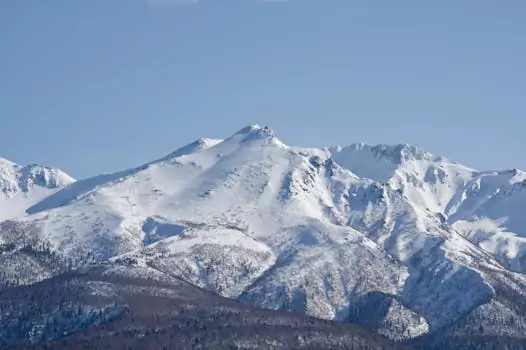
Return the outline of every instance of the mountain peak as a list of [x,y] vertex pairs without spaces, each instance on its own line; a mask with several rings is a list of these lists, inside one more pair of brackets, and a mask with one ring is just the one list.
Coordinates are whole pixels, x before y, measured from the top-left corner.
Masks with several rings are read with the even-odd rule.
[[18,191],[27,192],[34,186],[51,189],[59,188],[74,182],[74,179],[65,173],[57,169],[49,167],[33,164],[25,166],[21,166],[3,158],[0,158],[0,190],[5,193]]
[[36,186],[52,189],[63,187],[72,183],[76,180],[65,173],[58,169],[35,164],[31,164],[20,169],[19,174],[19,187],[26,193],[31,187]]
[[[388,160],[395,164],[401,164],[407,161],[416,160],[433,160],[438,158],[435,156],[413,145],[404,143],[396,144],[383,144],[371,145],[363,143],[356,143],[344,148],[356,151],[367,151],[373,153],[375,157]],[[339,149],[341,152],[342,148]]]
[[275,136],[274,131],[267,126],[262,126],[256,123],[253,123],[241,129],[232,136],[238,138],[236,137],[242,136],[242,142],[253,140],[267,140],[275,144],[283,145]]
[[259,131],[260,130],[264,128],[259,124],[257,123],[253,123],[244,127],[237,132],[235,133],[238,134],[247,134]]
[[[445,161],[409,144],[371,145],[359,143],[329,151],[282,146],[268,127],[251,123],[224,141],[201,138],[171,154],[173,159],[79,181],[58,191],[48,188],[54,186],[52,169],[36,166],[4,168],[13,171],[18,198],[29,199],[18,206],[29,216],[0,209],[0,214],[15,219],[0,226],[0,240],[14,246],[1,259],[15,259],[0,276],[9,283],[29,283],[86,263],[109,260],[124,264],[144,265],[215,293],[257,306],[303,312],[312,316],[345,321],[357,321],[377,325],[382,333],[403,340],[463,324],[467,317],[477,323],[487,312],[488,320],[495,320],[494,309],[476,309],[490,302],[516,307],[513,301],[523,302],[526,282],[504,279],[510,277],[491,255],[518,271],[525,271],[526,244],[523,215],[526,187],[515,171],[479,173]],[[33,251],[49,246],[60,260],[33,259]],[[24,189],[33,187],[47,193],[43,199],[25,195]],[[521,336],[526,319],[519,326],[517,314],[510,314]],[[5,197],[8,210],[19,200]],[[496,314],[499,320],[508,317],[508,309]],[[491,322],[481,319],[485,328]]]
[[328,149],[337,163],[359,176],[379,181],[389,181],[393,176],[397,169],[402,168],[408,165],[413,168],[412,162],[424,161],[430,164],[434,162],[444,160],[443,158],[437,157],[414,146],[407,144],[381,144],[373,145],[362,143],[355,143],[345,147],[332,147]]

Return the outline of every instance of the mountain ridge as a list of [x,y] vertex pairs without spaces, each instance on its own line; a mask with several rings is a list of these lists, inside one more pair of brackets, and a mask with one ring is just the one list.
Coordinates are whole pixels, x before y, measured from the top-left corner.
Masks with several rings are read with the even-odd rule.
[[23,166],[17,164],[4,158],[0,158],[0,221],[23,215],[27,208],[62,188],[76,181],[71,177],[58,169],[34,164]]
[[[147,266],[218,294],[258,307],[293,311],[321,318],[357,322],[395,340],[412,339],[445,331],[470,316],[469,328],[488,321],[492,313],[481,305],[505,303],[512,306],[503,311],[515,320],[492,326],[499,335],[503,328],[517,334],[526,321],[519,302],[524,299],[526,280],[522,273],[526,268],[526,243],[522,237],[520,207],[524,197],[522,188],[524,173],[518,171],[480,172],[405,144],[391,146],[355,144],[347,147],[319,149],[290,147],[282,143],[268,127],[252,124],[222,140],[200,139],[152,162],[131,169],[73,182],[26,209],[29,215],[0,223],[0,265],[6,268],[0,284],[30,284],[83,264],[107,260],[130,266]],[[508,216],[504,219],[498,209],[505,202]],[[29,269],[44,271],[40,274],[24,275]],[[382,312],[371,312],[376,305],[382,305]],[[27,261],[24,269],[17,265],[20,260]],[[506,232],[508,227],[518,232]]]

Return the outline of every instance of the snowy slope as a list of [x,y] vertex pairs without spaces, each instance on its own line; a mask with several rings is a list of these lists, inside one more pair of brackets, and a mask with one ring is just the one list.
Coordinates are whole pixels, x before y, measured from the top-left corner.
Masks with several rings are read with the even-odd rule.
[[36,165],[21,166],[0,157],[0,221],[3,220],[16,217],[24,214],[26,209],[55,192],[62,187],[74,182],[73,178],[57,169]]
[[399,190],[414,206],[436,213],[467,238],[495,256],[500,263],[515,271],[526,272],[526,220],[523,214],[526,203],[526,173],[516,169],[500,171],[478,171],[440,157],[436,157],[413,146],[405,145],[375,145],[355,144],[347,147],[333,147],[329,149],[336,162],[360,176],[387,183],[391,188]]
[[[277,139],[272,130],[258,125],[249,125],[224,140],[201,139],[164,157],[133,169],[74,182],[29,208],[28,216],[0,223],[1,265],[9,283],[30,283],[86,262],[111,259],[119,263],[148,266],[224,296],[265,308],[290,310],[322,318],[358,322],[394,339],[414,338],[427,332],[440,330],[464,318],[476,309],[482,310],[477,320],[488,316],[479,305],[509,301],[501,286],[509,286],[518,301],[523,298],[524,282],[522,275],[509,273],[492,255],[502,262],[502,256],[486,245],[498,234],[505,238],[499,249],[506,250],[514,236],[506,232],[503,225],[517,222],[522,190],[520,172],[482,173],[406,145],[390,146],[367,146],[359,143],[345,148],[309,149],[289,147]],[[483,222],[476,215],[485,215],[492,230],[490,238],[473,233],[473,225]],[[13,261],[30,261],[25,269]],[[42,273],[24,275],[30,269]]]
[[[343,149],[301,149],[287,146],[278,140],[271,129],[250,124],[225,140],[201,139],[165,157],[136,168],[76,182],[50,196],[28,209],[28,217],[0,224],[0,238],[11,246],[9,253],[16,258],[27,240],[20,232],[31,232],[31,238],[65,259],[73,256],[79,259],[68,264],[111,258],[116,261],[149,266],[225,296],[266,308],[291,310],[327,319],[350,320],[365,324],[373,324],[376,331],[396,339],[416,337],[430,330],[437,330],[464,316],[479,305],[499,297],[490,280],[509,281],[505,270],[487,253],[463,237],[446,222],[446,216],[457,213],[465,200],[457,195],[477,175],[475,171],[407,146],[353,146]],[[381,313],[362,312],[374,308],[379,302],[384,308]]]
[[455,211],[461,198],[457,198],[457,193],[466,187],[467,183],[472,179],[476,171],[464,166],[440,157],[436,157],[416,147],[404,144],[396,145],[377,145],[373,146],[360,143],[351,145],[347,147],[334,147],[329,149],[337,163],[362,177],[368,178],[390,184],[393,188],[400,189],[413,203],[422,208],[426,208],[431,211],[448,215]]

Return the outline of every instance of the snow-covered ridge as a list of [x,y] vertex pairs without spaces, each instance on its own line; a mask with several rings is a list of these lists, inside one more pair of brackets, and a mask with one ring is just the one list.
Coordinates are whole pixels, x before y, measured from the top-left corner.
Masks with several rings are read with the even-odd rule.
[[346,150],[363,153],[367,152],[377,159],[384,159],[398,165],[402,164],[404,162],[414,160],[438,160],[443,159],[414,146],[407,144],[397,144],[391,145],[385,144],[371,145],[363,143],[355,143],[348,146],[342,147],[341,146],[331,147],[333,149],[337,152],[345,152]]
[[65,173],[57,169],[49,167],[34,164],[25,166],[18,165],[8,160],[0,158],[0,189],[3,193],[24,192],[28,192],[35,186],[52,189],[65,186],[75,181],[74,179]]
[[34,164],[25,166],[22,166],[8,160],[0,158],[0,220],[23,215],[27,208],[55,192],[59,189],[73,183],[74,179],[60,170],[53,168]]
[[[502,284],[517,283],[504,267],[522,272],[522,242],[514,238],[523,234],[521,209],[526,200],[522,186],[525,174],[519,171],[480,172],[407,145],[377,146],[355,144],[348,147],[323,149],[290,147],[282,143],[270,128],[252,123],[222,140],[202,138],[163,157],[135,168],[74,182],[41,200],[27,210],[28,216],[0,224],[0,242],[6,242],[13,260],[22,259],[27,237],[21,237],[20,232],[31,232],[31,238],[62,256],[82,257],[81,261],[110,259],[128,264],[147,265],[222,295],[263,307],[296,311],[323,318],[363,322],[359,315],[365,315],[379,302],[383,308],[371,322],[378,326],[377,331],[395,338],[415,337],[429,330],[441,329],[487,301],[500,298],[496,279]],[[492,224],[477,225],[483,218]]]
[[347,147],[334,147],[329,149],[336,162],[359,176],[386,183],[392,188],[401,192],[415,207],[439,214],[450,224],[476,243],[494,255],[501,263],[515,271],[526,272],[526,246],[522,237],[526,237],[526,221],[523,217],[521,208],[526,204],[526,174],[518,169],[495,171],[478,171],[442,157],[438,157],[412,146],[404,145],[375,145],[354,144]]
[[223,140],[219,139],[215,139],[202,137],[197,140],[187,145],[182,147],[162,158],[157,161],[164,161],[178,157],[183,155],[193,153],[205,149],[212,147],[223,141]]

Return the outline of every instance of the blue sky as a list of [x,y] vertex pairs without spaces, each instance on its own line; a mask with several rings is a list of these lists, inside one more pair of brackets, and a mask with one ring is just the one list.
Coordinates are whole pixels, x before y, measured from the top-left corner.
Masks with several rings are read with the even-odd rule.
[[134,166],[161,156],[201,136],[226,137],[252,121],[271,126],[281,140],[290,145],[307,146],[344,145],[354,142],[415,144],[427,150],[481,169],[518,167],[526,170],[526,18],[525,0],[400,1],[316,0],[297,0],[266,2],[255,0],[201,0],[196,4],[183,4],[189,0],[100,0],[78,1],[3,0],[0,5],[0,156],[22,164],[43,163],[60,167],[77,178]]

